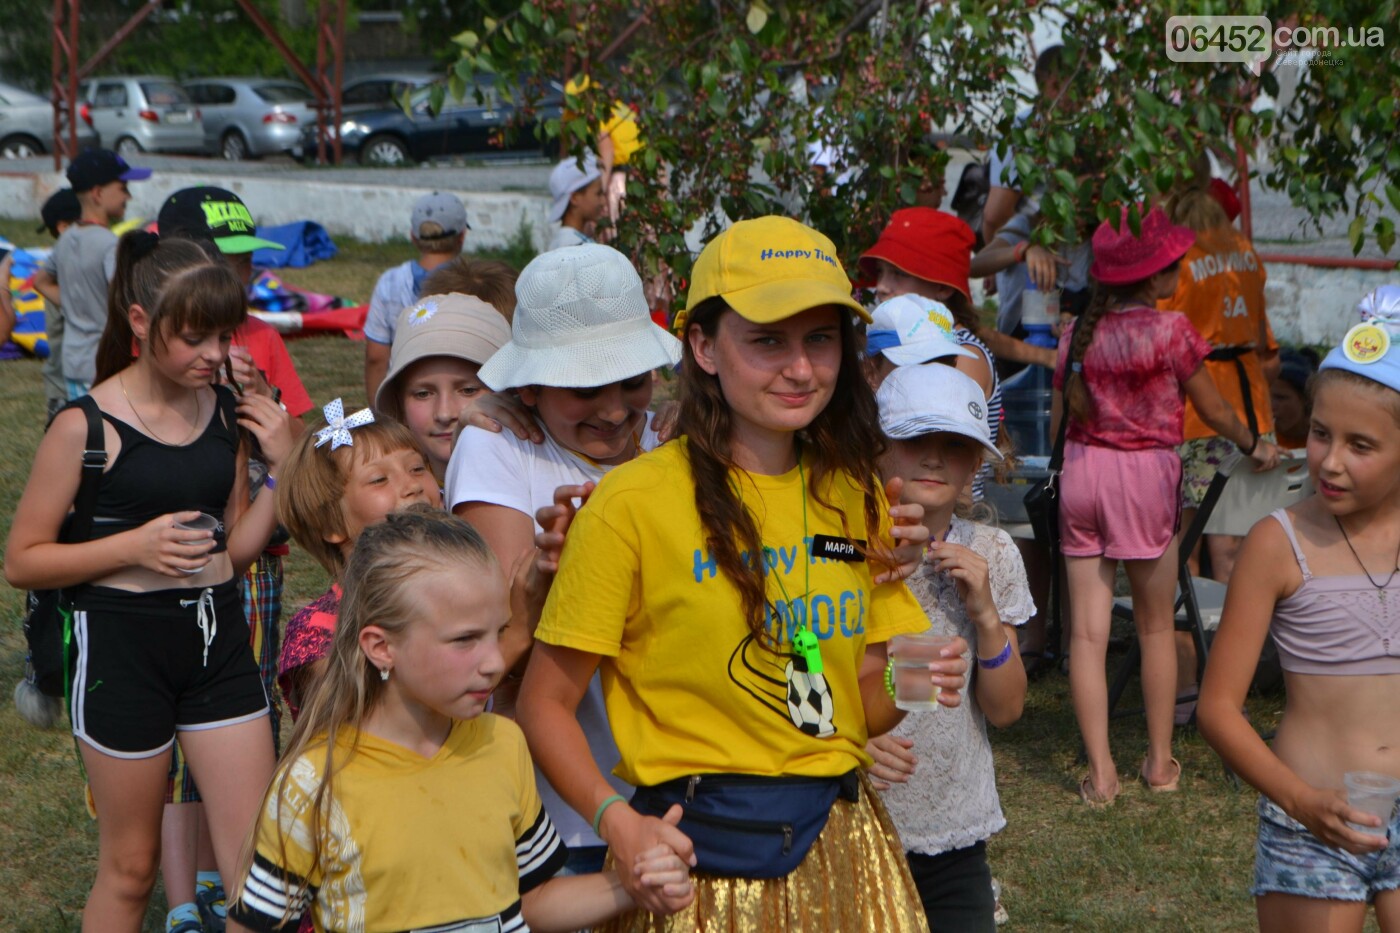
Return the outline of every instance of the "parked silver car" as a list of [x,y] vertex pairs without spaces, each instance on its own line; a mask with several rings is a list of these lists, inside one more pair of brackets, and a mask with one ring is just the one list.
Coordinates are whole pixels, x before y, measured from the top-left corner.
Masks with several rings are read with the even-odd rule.
[[[44,98],[8,84],[0,83],[0,158],[22,158],[50,153],[53,147],[53,114],[51,104]],[[80,121],[77,134],[79,149],[98,146],[98,137],[91,127]]]
[[204,135],[199,113],[186,92],[180,85],[163,76],[121,76],[87,80],[80,85],[79,99],[86,104],[83,114],[106,146],[129,158],[143,151],[203,153]]
[[201,113],[206,150],[229,160],[240,160],[288,151],[297,145],[303,125],[316,123],[313,93],[299,83],[277,78],[195,78],[184,83],[184,87]]

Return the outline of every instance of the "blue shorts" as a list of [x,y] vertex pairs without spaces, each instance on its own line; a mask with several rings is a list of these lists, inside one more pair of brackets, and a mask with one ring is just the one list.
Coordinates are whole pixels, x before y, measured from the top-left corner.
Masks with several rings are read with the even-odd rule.
[[1259,823],[1253,896],[1280,893],[1312,898],[1356,902],[1372,902],[1377,894],[1400,888],[1400,812],[1393,812],[1388,828],[1389,847],[1363,856],[1324,845],[1302,824],[1290,817],[1273,802],[1261,796],[1257,808]]

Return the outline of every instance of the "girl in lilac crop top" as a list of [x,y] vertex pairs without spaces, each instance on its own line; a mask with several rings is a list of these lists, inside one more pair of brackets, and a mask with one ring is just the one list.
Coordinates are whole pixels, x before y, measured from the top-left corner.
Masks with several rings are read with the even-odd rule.
[[[1261,930],[1296,929],[1362,930],[1368,901],[1392,919],[1400,885],[1400,819],[1393,804],[1368,806],[1345,789],[1345,775],[1367,771],[1400,780],[1400,563],[1400,288],[1394,288],[1389,313],[1376,315],[1376,303],[1367,306],[1368,315],[1325,360],[1312,386],[1313,414],[1306,448],[1313,495],[1258,522],[1245,540],[1231,578],[1224,611],[1204,679],[1197,713],[1201,732],[1230,768],[1262,792],[1254,887]],[[1289,694],[1273,746],[1264,743],[1242,712],[1261,647],[1271,635],[1277,646]]]
[[1275,604],[1271,629],[1283,670],[1303,674],[1335,675],[1400,674],[1400,575],[1395,576],[1385,587],[1377,587],[1365,574],[1313,577],[1285,509],[1278,509],[1270,516],[1282,525],[1303,576],[1302,586]]

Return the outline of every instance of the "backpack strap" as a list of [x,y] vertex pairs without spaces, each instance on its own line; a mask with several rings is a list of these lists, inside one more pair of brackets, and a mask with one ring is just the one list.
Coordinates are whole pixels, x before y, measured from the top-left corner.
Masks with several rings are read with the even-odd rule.
[[69,538],[75,542],[86,541],[90,537],[100,480],[108,460],[104,439],[104,427],[99,407],[90,395],[84,395],[74,403],[85,412],[87,423],[87,436],[82,458],[82,468],[80,482],[74,503],[74,513]]

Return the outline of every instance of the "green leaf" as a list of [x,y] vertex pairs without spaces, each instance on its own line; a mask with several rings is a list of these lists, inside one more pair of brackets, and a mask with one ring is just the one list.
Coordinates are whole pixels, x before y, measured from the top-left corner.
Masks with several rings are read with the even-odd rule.
[[468,49],[475,49],[479,43],[479,37],[476,32],[470,30],[466,30],[453,37],[452,41],[463,48]]
[[1388,254],[1395,242],[1396,235],[1393,222],[1388,218],[1379,218],[1375,225],[1375,234],[1377,243],[1383,253]]
[[441,112],[445,98],[447,90],[445,86],[439,84],[432,87],[429,94],[429,111],[435,115]]
[[1400,186],[1388,183],[1386,186],[1386,195],[1391,205],[1396,211],[1400,211]]
[[466,92],[466,82],[460,75],[453,73],[449,78],[448,87],[448,91],[452,99],[459,102],[464,99]]
[[1365,220],[1363,216],[1358,216],[1353,219],[1348,228],[1348,238],[1354,255],[1358,255],[1364,245],[1365,233]]
[[531,25],[539,26],[541,21],[541,14],[539,9],[532,3],[527,2],[521,5],[519,9],[522,18]]

